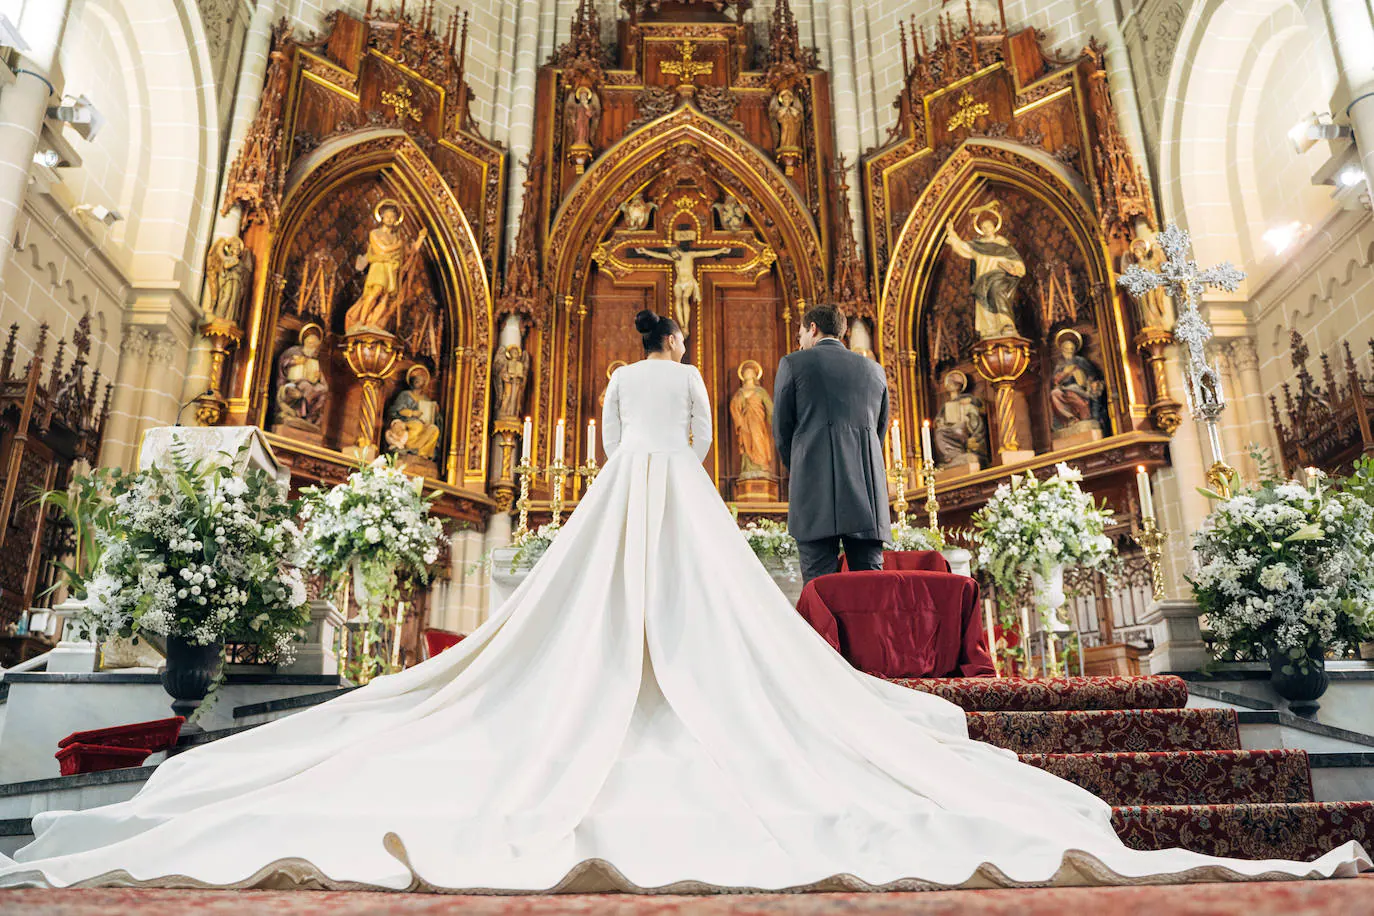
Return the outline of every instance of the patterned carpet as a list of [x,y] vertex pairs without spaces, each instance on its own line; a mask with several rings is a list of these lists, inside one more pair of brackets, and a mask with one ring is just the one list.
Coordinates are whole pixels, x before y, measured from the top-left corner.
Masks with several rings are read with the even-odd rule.
[[1193,885],[1165,887],[1040,889],[881,894],[752,895],[707,898],[595,896],[505,898],[326,892],[227,892],[134,890],[0,891],[0,912],[39,916],[361,916],[448,916],[555,916],[845,916],[1070,916],[1074,914],[1129,916],[1345,916],[1374,913],[1374,879],[1362,878],[1336,881]]

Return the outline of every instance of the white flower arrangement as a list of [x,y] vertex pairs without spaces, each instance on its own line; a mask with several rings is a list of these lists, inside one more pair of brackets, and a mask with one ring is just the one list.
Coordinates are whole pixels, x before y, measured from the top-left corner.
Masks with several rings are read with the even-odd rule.
[[86,628],[98,634],[173,636],[204,647],[223,640],[257,644],[266,661],[289,663],[294,657],[294,644],[309,622],[306,587],[297,563],[302,537],[293,521],[294,505],[285,499],[272,475],[254,468],[237,478],[232,468],[210,459],[191,461],[179,443],[173,443],[170,468],[155,466],[130,474],[110,474],[101,497],[109,501],[95,536],[100,545],[100,561],[87,584]]
[[1198,568],[1189,581],[1218,646],[1232,651],[1280,653],[1289,660],[1288,667],[1304,670],[1328,650],[1339,654],[1374,634],[1374,506],[1356,494],[1364,479],[1374,475],[1374,467],[1358,468],[1351,487],[1324,485],[1319,475],[1305,485],[1293,481],[1267,480],[1217,504],[1194,540]]
[[346,482],[329,489],[309,488],[302,491],[301,513],[306,544],[302,564],[326,576],[337,587],[355,566],[360,569],[365,590],[359,589],[360,605],[374,616],[383,606],[397,601],[402,584],[429,581],[430,567],[437,561],[444,536],[440,520],[429,517],[431,498],[422,496],[416,479],[409,477],[391,458],[380,458],[350,474]]
[[1104,533],[1112,517],[1111,509],[1098,505],[1081,487],[1082,473],[1061,462],[1053,475],[1042,481],[1030,474],[1013,476],[1009,484],[1001,484],[986,505],[973,516],[974,539],[978,544],[978,566],[987,569],[1001,592],[1013,596],[1035,573],[1048,580],[1055,566],[1100,569],[1111,561],[1116,546]]
[[887,548],[896,551],[943,551],[949,546],[941,530],[904,524],[899,524],[892,527],[892,539]]
[[790,534],[785,524],[767,518],[750,522],[740,529],[742,535],[755,554],[765,566],[778,565],[798,556],[797,544]]
[[516,550],[512,557],[511,570],[512,574],[522,565],[532,566],[549,548],[561,530],[561,525],[548,523],[526,531],[514,539],[511,544]]

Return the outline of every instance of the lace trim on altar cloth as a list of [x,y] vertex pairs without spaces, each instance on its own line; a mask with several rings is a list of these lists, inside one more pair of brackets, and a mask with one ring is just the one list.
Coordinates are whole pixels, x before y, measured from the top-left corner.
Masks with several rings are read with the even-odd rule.
[[[493,888],[452,888],[433,885],[415,871],[401,837],[389,831],[384,838],[384,848],[411,872],[412,882],[403,892],[491,896],[623,893],[642,895],[788,894],[840,892],[904,892],[1006,888],[1106,886],[1142,886],[1243,881],[1252,882],[1353,877],[1372,866],[1370,857],[1360,844],[1353,843],[1359,854],[1358,861],[1340,863],[1329,877],[1314,869],[1303,874],[1275,870],[1249,876],[1225,866],[1202,866],[1175,872],[1129,877],[1113,871],[1089,852],[1067,849],[1055,874],[1045,881],[1014,881],[993,863],[983,863],[961,884],[946,884],[910,877],[875,886],[850,873],[838,874],[808,884],[785,888],[729,887],[697,881],[682,881],[651,888],[636,885],[607,860],[596,858],[577,863],[555,886],[540,890],[517,890]],[[178,874],[140,881],[122,869],[68,885],[73,888],[113,887],[132,888],[307,890],[397,892],[395,888],[330,878],[308,860],[287,857],[268,864],[244,880],[228,884],[212,884]],[[12,887],[54,888],[38,870],[10,874],[2,883]]]

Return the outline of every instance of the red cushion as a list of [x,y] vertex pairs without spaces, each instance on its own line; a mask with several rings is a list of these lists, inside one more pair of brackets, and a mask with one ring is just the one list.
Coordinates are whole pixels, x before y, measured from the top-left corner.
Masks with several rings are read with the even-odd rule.
[[58,746],[62,748],[78,743],[111,747],[143,748],[147,752],[169,749],[174,746],[185,718],[178,716],[165,719],[76,732],[59,741]]
[[464,639],[467,634],[459,634],[440,629],[429,628],[424,631],[424,638],[426,646],[427,658],[432,658],[441,652],[451,647]]
[[139,766],[154,752],[145,748],[135,748],[77,743],[73,743],[64,747],[55,754],[59,762],[61,775],[66,776]]
[[856,667],[869,674],[891,678],[966,677],[995,675],[986,647],[977,582],[970,578],[941,572],[884,570],[843,573],[819,577],[806,584],[796,609],[835,648]]
[[[883,560],[883,571],[913,571],[922,570],[947,573],[951,572],[948,562],[941,552],[933,550],[915,551],[890,551],[884,551]],[[840,572],[849,572],[846,556],[841,556]]]

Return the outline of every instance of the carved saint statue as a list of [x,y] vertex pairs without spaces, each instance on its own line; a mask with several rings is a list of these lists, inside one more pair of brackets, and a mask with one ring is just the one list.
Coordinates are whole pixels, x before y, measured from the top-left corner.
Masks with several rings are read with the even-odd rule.
[[386,412],[386,439],[391,451],[401,455],[412,455],[433,462],[440,437],[440,416],[437,403],[428,396],[431,377],[429,369],[421,363],[411,367],[406,374],[407,387],[396,394]]
[[427,231],[423,226],[412,243],[407,244],[399,228],[405,217],[399,202],[388,198],[378,203],[373,216],[381,225],[370,232],[367,252],[357,257],[356,270],[367,270],[363,293],[345,315],[345,331],[350,332],[363,328],[386,331],[409,293],[406,281],[414,276]]
[[774,96],[769,105],[769,113],[773,128],[773,135],[776,147],[779,151],[800,149],[802,145],[802,130],[804,118],[804,112],[800,101],[791,89],[783,89]]
[[[1159,286],[1135,298],[1141,327],[1172,330],[1175,322],[1174,309],[1170,298],[1163,287]],[[1128,251],[1122,258],[1122,270],[1133,264],[1153,273],[1160,274],[1167,258],[1156,242],[1153,232],[1132,239]]]
[[252,273],[252,256],[238,236],[231,236],[217,240],[212,246],[207,258],[207,280],[203,300],[203,312],[206,320],[220,319],[237,325],[240,319],[241,307],[251,285]]
[[943,381],[946,399],[939,412],[934,418],[932,435],[937,464],[941,468],[970,463],[971,458],[981,465],[988,455],[987,425],[982,400],[967,392],[968,379],[965,373],[955,370],[946,374]]
[[767,392],[759,383],[763,369],[755,360],[747,360],[737,369],[742,385],[730,400],[730,411],[741,456],[741,468],[740,479],[747,479],[772,476],[774,449],[772,429],[773,403]]
[[724,201],[713,205],[713,208],[719,217],[723,229],[727,231],[742,231],[746,226],[748,215],[744,207],[733,197],[727,195]]
[[1106,400],[1106,387],[1101,370],[1082,354],[1083,342],[1082,334],[1067,327],[1055,335],[1057,355],[1052,374],[1051,402],[1053,407],[1052,427],[1057,431],[1076,432],[1097,430],[1105,432],[1109,425]]
[[318,430],[329,392],[322,372],[319,354],[323,338],[323,330],[318,324],[310,323],[300,329],[297,344],[285,349],[278,359],[278,385],[276,395],[278,422],[284,425],[312,430]]
[[522,409],[531,361],[529,356],[519,345],[507,345],[497,355],[494,370],[497,388],[496,397],[496,420],[518,420],[522,415]]
[[644,200],[642,192],[637,192],[633,197],[621,204],[619,208],[624,218],[625,228],[634,231],[647,229],[652,212],[657,208],[657,203]]
[[589,86],[579,86],[576,90],[568,95],[564,104],[564,129],[570,148],[576,147],[591,148],[599,125],[602,111],[602,104],[596,93]]
[[1002,221],[998,202],[993,202],[971,211],[976,239],[963,240],[957,233],[952,222],[946,228],[946,242],[956,254],[972,262],[972,293],[975,300],[975,326],[980,340],[1019,335],[1014,319],[1015,294],[1021,279],[1026,273],[1025,263],[1017,251],[1000,232]]
[[689,334],[690,322],[693,307],[701,303],[701,291],[696,275],[695,264],[697,260],[719,257],[732,251],[729,247],[696,250],[681,248],[658,250],[636,247],[635,251],[643,256],[673,263],[674,280],[672,290],[674,317],[685,334]]

